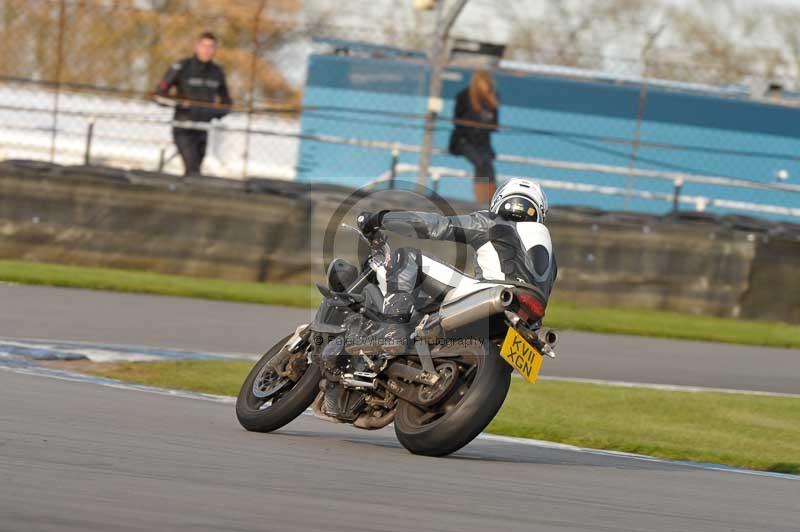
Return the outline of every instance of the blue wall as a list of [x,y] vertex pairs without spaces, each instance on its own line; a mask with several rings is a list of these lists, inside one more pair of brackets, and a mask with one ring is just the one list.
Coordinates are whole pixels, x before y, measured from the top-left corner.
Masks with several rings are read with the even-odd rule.
[[[639,147],[636,166],[643,168],[726,176],[773,183],[776,171],[786,169],[794,182],[800,181],[800,110],[742,100],[649,87],[639,139],[646,145]],[[501,98],[500,125],[526,129],[493,134],[493,143],[498,153],[629,167],[640,92],[639,85],[579,80],[532,75],[521,76],[499,73],[495,78]],[[301,124],[303,133],[330,134],[372,140],[420,144],[422,139],[421,118],[410,119],[402,114],[422,115],[426,108],[428,73],[426,66],[396,60],[324,55],[311,56]],[[381,150],[327,144],[306,140],[301,143],[297,180],[330,182],[359,186],[385,172],[390,166],[390,154]],[[798,207],[799,194],[686,183],[683,193],[794,207]],[[497,163],[497,173],[625,187],[626,177]],[[585,205],[611,210],[623,209],[623,198],[548,189],[551,204]],[[468,71],[448,70],[443,88],[445,118],[452,116],[454,96],[468,83]],[[444,179],[440,192],[446,197],[471,198],[471,189],[462,179]],[[660,213],[670,210],[669,203],[632,199],[633,210]],[[634,189],[672,192],[670,182],[635,178]],[[433,164],[472,170],[463,158],[435,157]],[[443,121],[436,130],[435,146],[446,148],[451,126]],[[415,154],[402,154],[401,161],[416,162]]]

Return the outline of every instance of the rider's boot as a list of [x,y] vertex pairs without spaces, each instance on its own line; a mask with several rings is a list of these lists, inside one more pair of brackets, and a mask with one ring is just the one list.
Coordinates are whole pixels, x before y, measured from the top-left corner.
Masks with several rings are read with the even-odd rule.
[[371,325],[373,329],[366,334],[354,339],[347,350],[352,354],[362,353],[367,354],[382,352],[389,353],[401,353],[407,349],[412,328],[409,322],[414,304],[414,294],[407,292],[394,292],[386,295],[383,302],[382,319],[379,323],[373,321]]

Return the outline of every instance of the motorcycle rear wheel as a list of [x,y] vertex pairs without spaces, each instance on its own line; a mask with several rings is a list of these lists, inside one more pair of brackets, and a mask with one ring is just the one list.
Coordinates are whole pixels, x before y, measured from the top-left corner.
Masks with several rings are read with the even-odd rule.
[[426,410],[406,401],[399,401],[394,422],[396,436],[402,445],[412,453],[429,456],[442,456],[455,452],[473,440],[491,421],[502,406],[508,391],[512,369],[499,355],[497,347],[490,343],[474,341],[464,345],[453,344],[443,349],[459,352],[457,356],[447,360],[454,360],[464,367],[473,367],[471,375],[467,374],[451,393],[434,408]]
[[236,413],[238,421],[246,430],[256,432],[269,432],[279,429],[299,416],[310,406],[318,392],[318,385],[321,378],[321,374],[316,364],[310,364],[296,383],[286,378],[282,379],[268,368],[265,367],[268,361],[278,354],[292,335],[289,335],[278,342],[266,353],[259,360],[251,370],[241,387],[236,403]]

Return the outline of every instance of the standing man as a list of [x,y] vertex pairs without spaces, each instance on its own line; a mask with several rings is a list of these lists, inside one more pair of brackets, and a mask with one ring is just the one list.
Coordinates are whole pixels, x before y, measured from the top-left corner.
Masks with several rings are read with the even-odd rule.
[[[224,117],[229,112],[232,102],[222,68],[212,61],[217,49],[217,39],[213,33],[203,32],[195,46],[195,52],[193,56],[183,59],[171,65],[158,85],[155,92],[155,98],[158,103],[175,107],[174,121],[210,122],[212,119]],[[173,127],[173,140],[183,160],[185,169],[184,175],[199,175],[207,144],[208,130]],[[176,87],[174,99],[169,94],[172,87]]]

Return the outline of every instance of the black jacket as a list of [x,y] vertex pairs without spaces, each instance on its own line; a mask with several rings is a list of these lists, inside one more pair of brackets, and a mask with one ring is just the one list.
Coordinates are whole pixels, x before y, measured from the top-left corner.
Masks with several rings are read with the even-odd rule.
[[[232,100],[229,94],[224,72],[221,67],[212,61],[204,63],[198,60],[195,55],[181,60],[171,65],[158,85],[155,92],[157,96],[168,97],[171,88],[176,87],[176,99],[223,104],[225,106],[232,106]],[[229,110],[224,108],[184,105],[179,103],[175,109],[174,120],[209,121],[215,118],[220,118],[228,114]]]
[[462,120],[477,123],[484,127],[478,127],[456,124],[451,134],[449,145],[449,152],[454,155],[459,155],[463,154],[462,144],[467,143],[480,150],[490,150],[494,157],[489,135],[498,128],[499,108],[492,110],[486,110],[479,112],[474,111],[470,103],[468,88],[457,94],[454,115],[454,121]]

